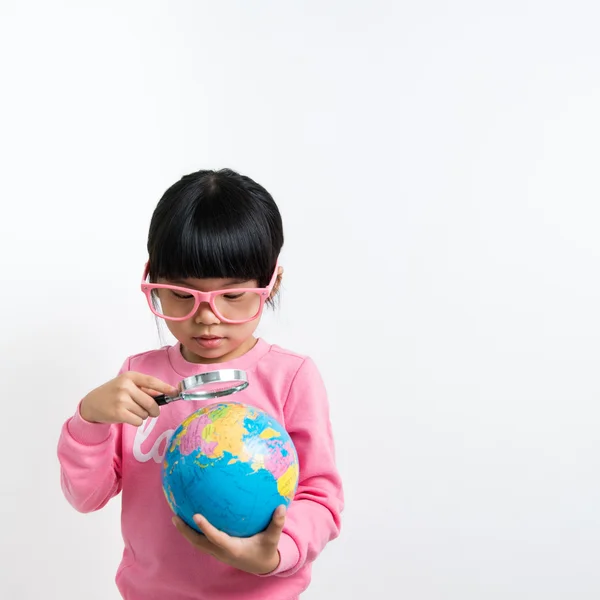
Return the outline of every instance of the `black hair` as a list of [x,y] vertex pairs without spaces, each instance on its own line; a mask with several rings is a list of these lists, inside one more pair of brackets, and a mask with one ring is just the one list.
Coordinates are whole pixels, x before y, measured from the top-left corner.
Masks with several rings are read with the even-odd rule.
[[166,190],[155,209],[151,220],[148,238],[149,270],[150,282],[159,278],[172,279],[199,278],[231,278],[258,281],[259,288],[268,285],[284,242],[282,219],[277,205],[267,190],[253,180],[230,169],[202,170],[186,175]]

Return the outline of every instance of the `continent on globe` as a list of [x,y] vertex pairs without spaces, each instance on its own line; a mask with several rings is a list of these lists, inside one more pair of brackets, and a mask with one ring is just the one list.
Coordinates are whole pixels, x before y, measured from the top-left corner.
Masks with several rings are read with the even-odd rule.
[[193,514],[202,514],[216,528],[236,537],[249,537],[264,530],[268,525],[277,506],[289,506],[297,489],[299,473],[298,456],[291,437],[280,423],[264,411],[242,403],[222,402],[203,407],[184,420],[174,432],[162,466],[162,485],[167,500],[173,512],[195,530],[200,531],[193,520]]

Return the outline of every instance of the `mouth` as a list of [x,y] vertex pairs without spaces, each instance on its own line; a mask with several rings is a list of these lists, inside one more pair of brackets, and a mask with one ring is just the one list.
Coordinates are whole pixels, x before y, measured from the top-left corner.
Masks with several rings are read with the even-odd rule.
[[211,349],[219,347],[224,339],[225,338],[217,336],[211,335],[202,335],[204,336],[193,337],[194,341],[200,346],[206,349]]

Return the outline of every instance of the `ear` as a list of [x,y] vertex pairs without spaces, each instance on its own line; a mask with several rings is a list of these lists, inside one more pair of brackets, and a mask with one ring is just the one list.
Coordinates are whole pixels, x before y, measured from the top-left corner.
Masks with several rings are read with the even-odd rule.
[[272,300],[277,294],[280,288],[282,282],[284,270],[281,266],[278,268],[278,272],[276,280],[268,300]]

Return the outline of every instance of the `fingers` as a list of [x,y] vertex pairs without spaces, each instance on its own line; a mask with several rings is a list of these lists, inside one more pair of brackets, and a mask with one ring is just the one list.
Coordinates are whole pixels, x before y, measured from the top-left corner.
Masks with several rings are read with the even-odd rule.
[[81,404],[80,414],[84,420],[94,423],[127,423],[139,428],[149,416],[156,417],[160,416],[160,409],[152,395],[154,393],[165,393],[171,395],[176,395],[178,390],[154,377],[132,371],[123,373],[89,393],[83,400]]
[[147,388],[142,386],[140,389],[150,396],[154,398],[156,396],[161,395],[161,392]]
[[116,422],[119,422],[129,424],[135,427],[138,427],[142,425],[145,419],[138,416],[128,411]]
[[[136,402],[131,396],[131,390],[121,389],[117,391],[112,410],[109,422],[120,423],[127,423],[137,427],[141,425],[148,416],[148,412]],[[131,384],[134,388],[135,386]]]
[[[135,403],[142,411],[146,413],[146,417],[141,416],[145,418],[149,415],[153,417],[158,417],[160,414],[160,409],[154,398],[153,398],[134,385],[132,385],[129,391],[131,397]],[[137,414],[140,414],[136,411]]]
[[286,514],[286,510],[285,506],[281,505],[274,511],[272,519],[268,527],[263,533],[265,538],[275,545],[278,544],[285,524]]
[[169,394],[174,394],[178,392],[177,388],[174,387],[152,376],[135,372],[129,372],[128,375],[131,380],[136,386],[145,388],[150,390],[154,390],[160,393]]
[[177,529],[186,539],[190,543],[202,551],[213,556],[219,549],[205,536],[200,534],[191,528],[180,518],[176,516],[171,520]]
[[150,414],[144,408],[134,401],[135,402],[130,401],[127,406],[126,409],[128,412],[138,417],[143,420],[146,420]]
[[145,417],[139,410],[132,410],[132,412],[143,419],[149,416],[156,417],[160,416],[160,409],[153,396],[162,393],[174,395],[179,391],[172,386],[152,376],[135,372],[127,372],[123,385],[136,404],[142,408],[146,413]]
[[220,548],[226,549],[231,542],[231,537],[226,533],[215,528],[206,518],[201,515],[194,515],[194,520],[205,536],[211,543]]

